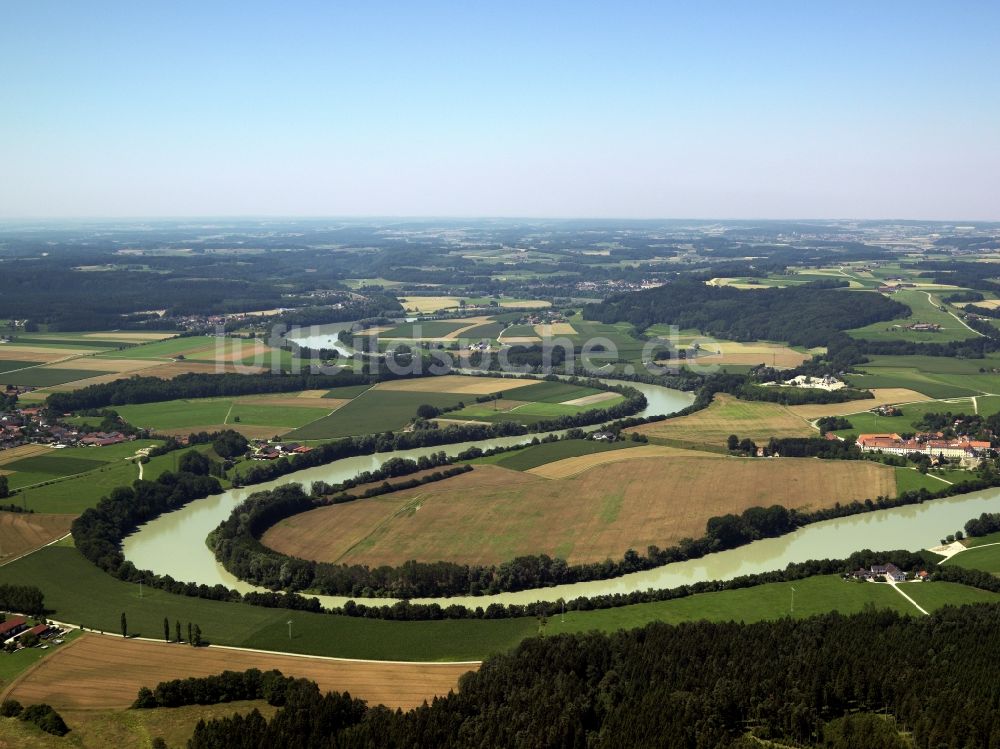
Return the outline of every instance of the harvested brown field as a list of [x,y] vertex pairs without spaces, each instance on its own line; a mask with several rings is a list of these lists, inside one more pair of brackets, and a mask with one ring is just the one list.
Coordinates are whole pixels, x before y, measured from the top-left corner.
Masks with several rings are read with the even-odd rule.
[[209,360],[224,363],[237,363],[252,358],[256,361],[266,361],[266,357],[272,352],[272,348],[257,339],[250,341],[242,339],[218,339],[224,343],[195,349],[188,352],[184,352],[186,356],[202,360]]
[[930,397],[916,391],[903,388],[881,388],[870,391],[875,395],[874,399],[855,400],[842,403],[801,405],[789,407],[792,412],[801,417],[810,421],[824,416],[838,416],[867,411],[882,405],[928,401]]
[[431,340],[455,340],[462,337],[467,331],[484,324],[492,323],[492,318],[484,316],[455,320],[454,322],[468,323],[463,327],[455,330],[437,339]]
[[383,382],[376,385],[374,389],[410,392],[439,392],[474,395],[486,395],[499,392],[505,392],[512,389],[537,384],[539,380],[508,378],[464,376],[460,375],[443,375],[435,377],[424,377]]
[[396,566],[410,560],[432,562],[441,560],[467,564],[497,564],[525,554],[547,554],[576,564],[621,557],[627,549],[645,550],[649,545],[668,547],[687,537],[702,537],[710,517],[778,503],[791,508],[816,509],[852,500],[896,495],[895,469],[866,461],[820,461],[816,459],[743,459],[689,454],[643,457],[602,464],[566,479],[548,479],[491,465],[479,465],[471,472],[436,483],[383,496],[316,509],[288,519],[266,532],[263,543],[287,554],[326,562]]
[[759,443],[765,442],[771,437],[816,436],[817,432],[809,424],[807,420],[781,404],[756,401],[743,401],[727,394],[717,394],[708,408],[683,417],[643,425],[625,430],[640,432],[648,437],[682,443],[704,444],[723,448],[729,435],[735,434],[741,438],[749,438]]
[[329,391],[324,389],[314,390],[299,391],[298,398],[305,399],[319,399],[324,398]]
[[811,354],[797,351],[783,344],[762,342],[747,343],[728,341],[718,341],[720,342],[704,345],[696,361],[700,365],[752,365],[763,364],[783,368],[790,368],[798,366],[811,358]]
[[50,364],[47,369],[67,369],[104,372],[123,373],[152,368],[157,365],[157,361],[146,359],[131,360],[127,359],[101,359],[86,357]]
[[497,339],[504,344],[532,344],[541,342],[541,338],[528,336],[519,336],[509,337],[503,336]]
[[562,335],[575,335],[577,332],[571,324],[567,323],[553,323],[549,324],[540,324],[534,326],[535,333],[544,338]]
[[0,466],[2,466],[21,459],[47,453],[51,450],[47,445],[39,444],[26,444],[0,451]]
[[432,313],[459,305],[459,299],[455,297],[427,296],[409,296],[397,298],[401,305],[408,311],[415,311],[421,313]]
[[185,373],[204,373],[208,374],[236,372],[241,373],[256,373],[263,372],[267,369],[262,366],[257,367],[246,365],[233,366],[222,363],[182,361],[158,365],[142,372],[144,376],[153,376],[165,379],[171,379]]
[[84,334],[81,338],[93,338],[101,340],[114,341],[119,340],[125,342],[147,342],[163,340],[176,336],[177,332],[163,332],[159,333],[151,332],[122,332],[97,332]]
[[295,408],[327,409],[331,412],[351,399],[334,399],[304,398],[295,393],[287,394],[273,394],[254,396],[243,396],[235,398],[234,402],[238,404],[260,406],[277,406]]
[[619,393],[608,391],[606,392],[601,392],[563,402],[562,405],[585,406],[603,402],[608,400],[612,400],[620,397]]
[[0,360],[7,361],[11,360],[20,361],[50,362],[57,361],[92,352],[75,349],[57,349],[23,345],[9,344],[1,344],[0,349]]
[[0,512],[0,561],[4,561],[41,547],[64,536],[68,532],[75,515],[68,514],[17,513]]
[[41,661],[8,688],[2,697],[18,699],[23,704],[47,703],[58,709],[125,709],[133,702],[139,688],[177,678],[213,675],[225,670],[278,669],[284,674],[316,681],[322,690],[346,691],[371,703],[408,709],[456,688],[460,675],[479,666],[472,664],[432,664],[337,660],[314,657],[301,657],[215,647],[193,648],[183,645],[86,633]]
[[526,473],[550,479],[563,479],[572,477],[597,466],[647,457],[697,457],[713,459],[723,459],[727,456],[717,453],[710,453],[658,445],[645,445],[623,450],[614,450],[562,459],[530,469]]
[[[994,299],[990,300],[984,300],[976,302],[962,303],[954,305],[955,306],[964,308],[968,306],[974,306],[989,309],[1000,309],[1000,299]],[[996,262],[1000,262],[1000,261],[993,261]]]

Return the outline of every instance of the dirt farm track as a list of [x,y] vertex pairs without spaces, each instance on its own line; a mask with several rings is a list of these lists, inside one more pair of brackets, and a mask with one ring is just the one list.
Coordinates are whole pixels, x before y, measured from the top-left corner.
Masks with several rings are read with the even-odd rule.
[[217,674],[227,670],[241,671],[251,668],[280,670],[283,674],[315,680],[322,690],[346,691],[369,702],[407,709],[457,688],[459,676],[479,666],[466,664],[433,664],[335,660],[208,647],[195,648],[182,644],[128,639],[85,632],[76,640],[44,659],[14,682],[0,697],[17,699],[24,705],[46,702],[57,709],[125,709],[131,704],[141,686],[155,687],[160,681]]

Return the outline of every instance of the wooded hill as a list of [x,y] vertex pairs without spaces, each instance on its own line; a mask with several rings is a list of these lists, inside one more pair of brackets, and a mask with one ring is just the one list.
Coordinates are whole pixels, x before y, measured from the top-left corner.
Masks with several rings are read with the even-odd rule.
[[626,321],[643,330],[653,324],[660,323],[675,325],[682,329],[697,329],[706,334],[738,341],[763,340],[787,341],[793,345],[822,346],[837,332],[903,316],[909,312],[908,307],[878,294],[834,288],[839,282],[816,282],[796,287],[741,290],[724,286],[710,286],[696,281],[682,280],[656,288],[613,296],[602,303],[585,306],[584,317],[606,323]]

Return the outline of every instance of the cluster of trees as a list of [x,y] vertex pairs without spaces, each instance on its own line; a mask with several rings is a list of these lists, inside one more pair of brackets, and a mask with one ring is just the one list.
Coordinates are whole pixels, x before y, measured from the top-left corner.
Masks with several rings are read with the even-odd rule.
[[264,700],[273,706],[282,706],[288,703],[289,694],[294,695],[297,690],[311,688],[312,682],[285,676],[278,670],[261,671],[257,669],[249,669],[243,672],[225,671],[220,674],[206,677],[192,677],[161,682],[153,688],[141,687],[131,707],[135,709],[148,709],[162,707],[171,708],[192,705],[210,705],[247,700]]
[[0,716],[16,718],[33,724],[44,732],[57,736],[65,736],[70,730],[60,715],[50,705],[43,703],[23,707],[20,702],[14,699],[6,699],[0,705]]
[[965,307],[965,313],[974,314],[984,317],[995,318],[1000,318],[1000,310],[993,308],[982,307],[974,305],[969,305]]
[[846,418],[839,416],[825,416],[817,420],[817,425],[822,436],[829,432],[842,430],[853,429],[852,423]]
[[995,441],[1000,433],[1000,413],[985,416],[978,414],[953,413],[948,411],[945,412],[929,412],[923,415],[915,427],[921,431],[941,432],[947,437],[953,437],[957,435],[965,435],[984,440],[991,440]]
[[825,346],[833,333],[903,316],[909,312],[908,307],[878,294],[870,293],[849,293],[824,285],[807,284],[789,288],[772,288],[748,291],[722,286],[709,286],[699,281],[685,279],[647,290],[613,296],[599,304],[586,305],[583,317],[607,323],[627,320],[641,330],[657,323],[666,323],[737,341],[764,340],[789,341],[792,345]]
[[[198,624],[189,622],[187,624],[187,642],[194,647],[200,647],[203,643],[201,628]],[[171,630],[169,618],[164,617],[163,624],[163,631],[164,641],[171,642]],[[181,623],[179,619],[175,620],[174,637],[174,642],[179,643],[183,642]],[[122,618],[123,636],[127,636],[126,631],[126,625],[125,614],[123,611]]]
[[118,405],[133,404],[206,397],[223,397],[317,389],[327,389],[344,386],[371,384],[376,380],[371,376],[354,374],[347,371],[332,375],[306,373],[296,374],[217,374],[187,373],[172,379],[136,376],[101,384],[91,385],[74,391],[53,393],[47,398],[46,405],[51,411],[59,413],[74,412],[90,409],[102,409]]
[[45,612],[43,592],[35,586],[25,585],[0,584],[0,610],[18,612],[34,616],[42,616]]
[[965,532],[969,537],[983,536],[991,533],[1000,532],[1000,513],[983,513],[977,518],[973,518],[966,522],[964,526]]
[[[834,613],[802,620],[786,619],[751,624],[695,622],[678,625],[659,623],[611,634],[593,633],[527,639],[511,652],[490,656],[479,670],[463,676],[458,691],[406,712],[362,705],[345,694],[322,695],[317,687],[287,692],[285,705],[268,721],[257,712],[198,723],[189,745],[193,749],[222,749],[244,747],[350,746],[389,749],[418,746],[539,747],[645,748],[662,747],[741,749],[765,744],[877,749],[997,746],[1000,742],[1000,713],[990,707],[1000,700],[993,656],[1000,646],[995,606],[979,605],[945,609],[921,618],[873,608],[851,616]],[[879,712],[895,719],[871,718]],[[892,653],[892,657],[873,657],[874,653]]]
[[[839,403],[858,400],[873,399],[874,395],[869,391],[846,388],[830,391],[818,388],[776,387],[765,387],[755,382],[774,379],[774,370],[757,370],[751,375],[728,373],[716,373],[706,376],[699,387],[695,404],[699,409],[707,406],[716,393],[725,393],[744,400],[780,403],[786,405],[825,404]],[[784,372],[783,377],[790,376]]]
[[132,580],[137,573],[133,565],[125,560],[120,547],[122,539],[140,524],[169,511],[177,509],[192,500],[223,491],[218,481],[213,477],[180,471],[176,473],[167,471],[153,481],[136,480],[131,487],[117,487],[94,507],[86,510],[73,522],[72,532],[77,549],[89,560],[107,572],[124,580]]

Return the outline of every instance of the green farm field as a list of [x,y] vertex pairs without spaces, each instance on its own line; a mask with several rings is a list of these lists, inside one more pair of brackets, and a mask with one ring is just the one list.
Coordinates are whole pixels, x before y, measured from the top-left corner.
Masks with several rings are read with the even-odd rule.
[[972,398],[960,398],[919,402],[900,406],[901,416],[882,416],[867,412],[851,414],[845,417],[852,425],[851,429],[837,430],[835,433],[846,438],[853,438],[862,433],[906,432],[915,430],[918,423],[929,413],[975,414],[981,404],[993,409],[996,404],[991,402],[983,404],[983,401],[1000,401],[1000,399],[983,396],[974,404]]
[[153,359],[170,359],[180,354],[187,355],[194,352],[215,347],[220,340],[214,336],[186,336],[138,345],[121,352],[111,352],[101,355],[106,358]]
[[[962,585],[942,582],[932,582],[928,583],[913,583],[902,585],[901,589],[919,605],[928,611],[933,611],[945,605],[960,605],[982,603],[1000,603],[1000,594]],[[1000,554],[996,559],[1000,564]]]
[[[893,294],[893,299],[910,307],[913,313],[907,318],[875,323],[865,327],[847,331],[851,336],[868,340],[896,340],[916,342],[926,342],[962,340],[980,336],[976,332],[970,329],[949,312],[939,309],[943,304],[940,299],[929,292],[916,289],[907,289]],[[918,322],[938,324],[942,329],[936,332],[929,332],[908,330],[904,326]]]
[[404,427],[414,417],[419,406],[425,404],[443,408],[474,400],[474,396],[448,393],[414,392],[375,389],[365,392],[328,415],[291,432],[288,436],[294,440],[325,439],[398,430]]
[[[71,546],[53,545],[0,568],[0,583],[14,583],[29,579],[44,591],[46,603],[54,618],[101,631],[117,632],[120,613],[126,611],[130,629],[139,636],[160,637],[163,617],[198,623],[207,639],[212,643],[318,655],[385,660],[472,660],[512,648],[522,640],[539,634],[540,624],[535,618],[401,622],[296,612],[179,596],[145,586],[140,599],[138,586],[116,580],[89,563]],[[791,592],[789,583],[774,583],[746,589],[701,594],[673,601],[586,612],[567,612],[564,623],[558,614],[549,617],[544,634],[590,630],[611,631],[658,621],[674,623],[696,620],[751,622],[788,616]],[[858,612],[868,604],[916,615],[916,609],[886,585],[849,583],[831,575],[796,581],[795,617],[833,611]],[[964,586],[940,582],[926,585],[941,588],[927,610],[949,603],[960,603],[979,597]],[[293,638],[288,639],[287,619],[294,619]]]
[[362,394],[371,388],[371,385],[358,385],[354,386],[345,386],[331,389],[324,393],[323,398],[334,399],[352,399]]
[[[943,564],[980,570],[1000,575],[1000,545],[989,545],[985,544],[973,547],[951,558]],[[988,543],[999,543],[996,541]]]
[[3,376],[4,384],[8,384],[39,387],[46,387],[60,385],[94,377],[111,374],[111,370],[101,371],[79,369],[57,368],[39,366],[6,373]]
[[120,406],[115,409],[126,421],[136,426],[162,431],[169,431],[227,426],[236,430],[253,431],[253,427],[272,428],[279,430],[297,428],[327,416],[332,409],[323,405],[323,399],[295,399],[295,393],[284,398],[280,397],[271,398],[255,396],[232,398],[199,398]]
[[[923,474],[914,469],[906,467],[895,467],[896,477],[897,493],[901,494],[907,491],[917,491],[921,489],[926,489],[930,491],[938,491],[945,487],[946,483],[939,478],[935,478],[939,472],[933,472],[929,474]],[[950,478],[946,481],[954,483]],[[970,476],[972,474],[964,474]]]
[[975,537],[967,537],[963,543],[969,548],[973,548],[984,545],[989,545],[995,543],[1000,543],[1000,531],[983,536]]
[[[77,514],[94,505],[115,488],[129,485],[139,477],[138,467],[134,461],[126,461],[124,457],[103,464],[91,471],[63,477],[46,476],[42,483],[21,490],[11,501],[41,513]],[[181,451],[153,458],[143,468],[143,478],[149,480],[156,478],[167,470],[174,470]],[[206,453],[210,448],[206,445],[193,448]],[[94,448],[95,451],[109,448]]]
[[0,374],[8,373],[12,371],[29,367],[33,367],[42,363],[37,361],[17,360],[0,360]]
[[865,374],[850,374],[846,376],[847,383],[853,387],[866,389],[879,388],[904,388],[913,390],[935,399],[967,397],[987,393],[993,394],[1000,389],[997,375],[981,374],[936,374],[923,372],[914,368],[892,368],[886,367],[870,368],[865,365],[857,367]]
[[544,402],[530,402],[515,406],[509,410],[494,410],[490,404],[476,404],[444,415],[445,418],[491,422],[510,421],[526,424],[532,424],[542,421],[614,405],[621,402],[623,398],[619,395],[617,398],[590,405],[583,406]]
[[[4,471],[9,471],[8,480],[11,491],[72,476],[94,472],[114,463],[125,462],[125,458],[133,456],[138,449],[158,444],[156,440],[136,440],[106,447],[96,448],[76,447],[59,450],[49,449],[42,453],[5,463],[2,467]],[[58,510],[46,510],[54,513]],[[36,493],[42,490],[37,488]]]
[[426,320],[409,323],[404,323],[381,333],[380,338],[422,339],[427,338],[438,338],[446,336],[469,325],[467,321],[459,321]]
[[606,442],[599,442],[591,440],[574,439],[539,444],[513,451],[475,459],[469,462],[475,464],[492,464],[513,470],[526,471],[539,466],[567,458],[629,448],[639,444],[630,441]]

